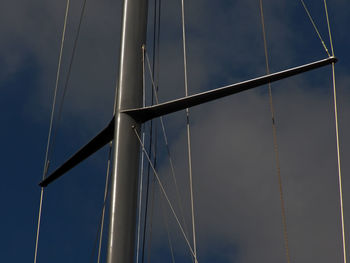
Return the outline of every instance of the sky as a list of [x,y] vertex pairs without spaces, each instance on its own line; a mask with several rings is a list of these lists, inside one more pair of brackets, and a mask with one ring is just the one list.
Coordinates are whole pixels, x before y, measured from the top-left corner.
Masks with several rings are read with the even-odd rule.
[[[192,108],[190,113],[193,159],[193,182],[198,262],[286,262],[283,240],[279,194],[274,155],[271,119],[267,86]],[[0,3],[0,120],[2,180],[0,194],[2,211],[1,222],[1,256],[3,262],[29,262],[33,260],[40,193],[39,182],[42,176],[65,8],[65,1],[41,0],[13,0]],[[327,67],[272,84],[273,97],[291,262],[342,262],[340,216],[331,69]],[[51,171],[105,127],[112,117],[114,94],[117,81],[122,1],[103,0],[97,1],[88,0],[70,80],[51,156]],[[189,93],[194,94],[266,74],[263,40],[258,0],[234,1],[185,0]],[[45,189],[37,262],[96,262],[95,240],[102,206],[108,151],[106,147]],[[325,58],[327,55],[300,1],[264,0],[264,12],[270,70],[274,72]],[[346,241],[349,241],[350,217],[350,162],[350,120],[350,56],[348,50],[350,39],[346,29],[350,22],[350,3],[345,0],[327,1],[335,54],[339,60],[335,67],[338,102],[340,149],[342,164],[345,226]],[[184,96],[184,81],[181,30],[181,1],[162,1],[162,9],[159,60],[159,98],[162,102]],[[150,262],[171,262],[170,250],[167,244],[167,224],[174,248],[176,262],[192,262],[189,251],[157,185],[155,187]],[[184,207],[186,224],[190,226],[189,196],[185,113],[181,112],[163,117]],[[59,86],[59,99],[61,98],[78,23],[82,1],[71,1]],[[177,202],[162,134],[158,131],[158,172],[173,203]],[[324,41],[330,47],[323,1],[305,1]],[[152,59],[152,35],[153,1],[150,1],[147,50]],[[151,89],[148,71],[147,92]]]

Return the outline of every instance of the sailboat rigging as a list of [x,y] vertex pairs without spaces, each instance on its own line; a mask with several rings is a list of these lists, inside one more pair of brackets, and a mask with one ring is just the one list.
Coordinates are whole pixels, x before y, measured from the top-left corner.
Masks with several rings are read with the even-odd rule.
[[[115,114],[110,122],[101,132],[54,171],[44,178],[40,183],[42,189],[52,183],[71,169],[107,144],[113,141],[113,165],[110,186],[109,232],[108,236],[107,263],[126,262],[134,262],[135,256],[138,198],[140,164],[140,155],[143,151],[151,166],[166,199],[175,216],[175,212],[171,207],[171,202],[167,197],[166,192],[148,155],[141,138],[141,126],[149,120],[199,105],[271,83],[326,66],[331,65],[334,73],[334,64],[338,61],[333,53],[327,57],[305,64],[273,73],[267,72],[266,75],[192,95],[188,95],[186,90],[186,96],[182,98],[159,103],[146,107],[143,102],[144,98],[144,47],[146,43],[148,6],[148,2],[140,0],[135,1],[124,0],[121,39],[119,77],[119,82],[116,91]],[[194,262],[199,262],[195,247],[195,241],[191,242],[186,239],[189,248]],[[176,219],[185,239],[186,234],[182,227],[180,220]]]

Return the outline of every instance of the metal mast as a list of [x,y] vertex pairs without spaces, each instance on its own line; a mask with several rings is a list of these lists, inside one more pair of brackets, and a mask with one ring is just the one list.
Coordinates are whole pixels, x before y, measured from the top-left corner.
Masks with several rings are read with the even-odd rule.
[[140,124],[151,119],[198,105],[263,85],[322,67],[336,62],[338,60],[333,56],[307,64],[256,78],[178,99],[147,107],[142,107],[143,90],[142,47],[146,42],[148,0],[124,0],[121,40],[119,81],[116,93],[115,115],[111,122],[96,136],[38,184],[42,187],[46,187],[112,140],[114,140],[114,154],[110,193],[110,218],[107,257],[107,263],[134,263],[135,245],[136,213],[137,207],[139,160],[140,145],[137,137],[134,132],[133,127],[140,131]]
[[107,263],[131,263],[134,259],[134,251],[137,201],[137,197],[139,162],[139,152],[140,146],[136,136],[132,128],[134,125],[139,131],[140,127],[140,123],[136,122],[132,117],[120,111],[132,108],[138,108],[142,106],[142,96],[143,92],[142,87],[142,45],[145,44],[146,39],[148,0],[124,0],[120,55],[120,62],[119,81],[116,99],[116,109],[114,139],[114,156],[111,183],[109,239],[108,242]]

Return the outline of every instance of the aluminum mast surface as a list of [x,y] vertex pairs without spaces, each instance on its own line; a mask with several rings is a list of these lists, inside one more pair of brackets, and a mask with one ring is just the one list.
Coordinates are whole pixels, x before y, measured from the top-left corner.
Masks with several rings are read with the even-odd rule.
[[147,14],[147,0],[124,0],[120,58],[119,84],[117,89],[114,140],[114,154],[112,175],[111,182],[109,238],[108,242],[107,259],[107,263],[130,263],[134,261],[135,230],[136,220],[138,178],[139,164],[139,152],[140,146],[136,136],[132,128],[134,125],[139,131],[140,125],[133,118],[126,114],[121,112],[123,110],[142,106],[143,87],[142,57],[142,46],[146,40]]

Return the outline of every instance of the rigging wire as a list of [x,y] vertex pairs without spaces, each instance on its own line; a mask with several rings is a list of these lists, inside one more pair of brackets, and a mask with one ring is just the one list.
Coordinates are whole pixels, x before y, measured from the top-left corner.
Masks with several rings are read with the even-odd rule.
[[[145,249],[146,238],[147,222],[148,207],[149,191],[150,172],[149,163],[148,165],[148,170],[146,178],[147,178],[146,185],[146,195],[145,200],[146,198],[145,207],[144,220],[143,227],[143,234],[142,251],[142,263],[144,263]],[[152,129],[152,120],[151,122],[151,131]],[[151,150],[151,145],[149,149]]]
[[[152,104],[154,104],[154,98],[158,91],[159,87],[158,85],[159,81],[159,55],[160,33],[160,18],[161,4],[160,0],[159,1],[155,0],[154,3],[154,10],[153,33],[153,37],[152,58],[153,56],[152,63],[152,71],[151,78],[156,81],[156,86],[154,91],[152,88]],[[152,241],[153,225],[154,202],[155,196],[155,184],[156,182],[154,176],[152,181],[151,211],[150,216],[149,223],[150,221],[149,230],[149,239],[147,251],[147,262],[150,262]],[[154,122],[154,141],[153,145],[154,149],[154,155],[153,159],[154,163],[154,167],[157,167],[157,156],[158,134],[158,127],[157,122]]]
[[[159,69],[158,64],[159,66],[159,60],[158,62],[159,54],[160,28],[160,16],[161,4],[160,0],[159,1],[155,0],[154,3],[154,8],[153,31],[153,69],[155,68],[155,54],[157,48],[157,70]],[[146,200],[145,208],[144,225],[143,241],[142,256],[142,263],[144,263],[145,257],[146,231],[147,229],[148,204],[149,200],[150,180],[150,174],[151,170],[148,164],[147,175]],[[154,148],[153,162],[156,167],[157,160],[156,156],[157,142],[157,127],[156,122],[153,128],[153,120],[150,120],[150,127],[149,152],[152,156],[152,144]],[[150,231],[148,243],[148,261],[149,259],[151,246],[152,228],[152,220],[148,220],[150,221]],[[152,217],[153,211],[153,201],[154,196],[152,193],[151,202],[151,213],[150,217]],[[154,104],[154,92],[152,88],[151,93],[151,103]],[[153,194],[154,188],[154,179],[151,185],[151,191]],[[153,139],[153,129],[156,134]],[[155,74],[154,69],[152,74]],[[158,73],[157,78],[158,80]]]
[[324,0],[324,4],[326,17],[328,30],[329,38],[331,49],[332,56],[334,56],[334,52],[333,43],[331,31],[330,26],[329,18],[328,14],[328,10],[326,0]]
[[[151,255],[151,251],[153,228],[153,223],[154,207],[155,193],[156,189],[155,187],[156,181],[154,177],[153,178],[152,182],[151,195],[151,211],[149,220],[150,224],[149,229],[149,240],[147,250],[147,262],[149,263],[150,261]],[[156,170],[156,161],[154,161],[154,167]],[[154,160],[156,160],[155,158]]]
[[[145,207],[144,219],[143,228],[143,234],[142,251],[142,263],[144,263],[145,253],[146,234],[147,226],[147,220],[148,208],[149,192],[150,172],[150,168],[148,168],[148,170],[146,178],[147,178],[146,185],[146,195],[145,200],[146,198]],[[150,166],[148,163],[148,167]],[[151,126],[152,128],[152,125]]]
[[[57,69],[56,76],[55,88],[54,93],[52,108],[51,112],[49,129],[45,157],[43,172],[43,174],[42,178],[45,179],[48,170],[49,164],[49,157],[50,145],[53,123],[57,94],[58,89],[58,85],[60,74],[61,64],[64,44],[65,38],[66,28],[69,10],[70,2],[70,0],[67,0],[66,5],[64,21],[61,40],[60,50]],[[44,193],[44,189],[45,188],[41,187],[41,191],[39,209],[37,227],[35,246],[34,259],[34,263],[36,263],[37,259],[38,244],[39,240],[40,227],[42,211],[42,206]]]
[[[179,204],[180,211],[182,218],[184,226],[185,233],[188,234],[187,231],[186,220],[185,222],[181,197],[179,192],[179,188],[177,182],[177,180],[175,174],[175,170],[173,162],[171,155],[166,131],[164,123],[163,118],[164,117],[160,116],[160,120],[162,129],[162,132],[167,151],[167,153],[171,169],[172,178],[173,178],[176,190],[177,199]],[[155,84],[153,77],[152,71],[149,58],[147,52],[146,53],[146,59],[150,76],[155,99],[157,104],[159,104],[158,91]],[[168,241],[170,248],[173,262],[175,262],[175,260],[173,254],[172,244],[170,238],[168,229],[167,228],[168,237]],[[166,223],[166,227],[168,227],[167,225]]]
[[[139,193],[138,216],[137,235],[137,239],[136,258],[136,263],[140,262],[139,261],[140,247],[140,237],[141,225],[142,199],[143,191],[143,187],[144,167],[144,154],[142,151],[141,158],[141,172],[140,176]],[[143,127],[142,136],[142,140],[144,144],[145,141],[145,132]]]
[[302,4],[306,12],[309,19],[313,26],[313,27],[317,34],[319,39],[320,39],[322,45],[326,52],[329,57],[330,55],[330,54],[326,45],[316,25],[306,5],[304,1],[302,0],[299,1],[302,3]]
[[105,215],[105,208],[107,203],[107,199],[109,192],[109,186],[110,168],[111,164],[112,148],[112,142],[110,142],[109,145],[108,158],[107,163],[106,176],[105,183],[104,198],[103,202],[102,209],[98,225],[98,229],[97,231],[95,240],[92,253],[91,252],[90,262],[93,262],[93,258],[95,254],[95,250],[97,245],[97,241],[99,243],[98,246],[97,263],[101,262],[100,261],[101,253],[101,248],[103,236],[104,221]]
[[160,187],[161,191],[165,198],[168,204],[177,223],[185,240],[192,255],[195,256],[194,252],[181,224],[178,217],[168,196],[161,181],[157,172],[146,150],[144,145],[141,140],[140,136],[137,131],[135,126],[133,126],[132,129],[133,129],[142,149],[151,168],[152,169],[156,179],[157,180]]
[[[278,180],[280,200],[282,221],[283,229],[284,244],[287,262],[290,263],[290,256],[288,240],[287,224],[286,220],[285,205],[283,194],[282,179],[281,175],[280,166],[279,152],[277,140],[277,135],[275,119],[275,110],[274,110],[272,94],[271,83],[268,84],[269,102],[272,121],[273,141],[276,167]],[[266,74],[270,74],[268,54],[266,36],[264,17],[263,6],[262,0],[259,0],[260,6],[260,11],[262,28],[264,47],[265,58],[266,68]]]
[[[167,153],[171,170],[172,178],[174,182],[176,194],[181,215],[184,226],[185,232],[188,233],[187,229],[187,225],[184,216],[183,204],[178,185],[175,172],[175,169],[171,155],[170,148],[164,122],[163,117],[164,116],[159,116],[160,120],[164,142],[167,150]],[[157,92],[153,78],[151,77],[152,86],[154,91],[156,102],[158,105],[159,103],[158,92]],[[146,54],[146,59],[148,64],[148,68],[151,73],[151,68],[149,60],[147,53]]]
[[103,236],[104,222],[106,206],[107,199],[109,191],[109,186],[110,168],[111,164],[112,148],[113,143],[111,141],[109,144],[109,148],[107,166],[106,177],[105,182],[105,186],[104,195],[102,212],[101,219],[101,225],[100,230],[99,241],[98,254],[97,263],[100,263],[101,253],[101,249]]
[[[148,68],[150,73],[150,77],[152,81],[152,105],[154,102],[154,97],[157,104],[158,102],[159,78],[160,41],[161,23],[161,0],[157,0],[159,1],[154,1],[154,12],[153,35],[152,70],[151,68],[147,52],[145,52],[147,59]],[[147,253],[147,262],[150,262],[151,252],[152,239],[153,227],[153,220],[155,193],[155,187],[156,181],[153,176],[152,186],[151,209],[150,217],[149,234],[149,239]],[[154,168],[157,164],[157,155],[158,133],[158,126],[156,121],[155,124],[155,138],[153,148],[154,146]],[[168,242],[170,248],[171,254],[173,250],[171,242]],[[169,239],[169,234],[168,225],[165,225],[168,235]],[[163,133],[165,129],[163,122],[162,127]]]
[[100,215],[99,224],[98,222],[98,227],[95,238],[92,251],[91,253],[89,262],[92,263],[94,262],[94,258],[96,250],[97,245],[99,240],[99,232],[101,228],[101,221],[102,217]]
[[[58,128],[62,113],[63,105],[69,82],[71,74],[73,62],[75,57],[76,51],[82,23],[86,8],[86,4],[87,0],[84,0],[81,11],[76,35],[73,46],[72,54],[70,60],[67,76],[65,84],[61,101],[58,109],[58,113],[57,122],[54,129],[53,133],[52,133],[55,108],[60,74],[61,65],[65,36],[70,3],[71,1],[67,0],[64,22],[59,58],[58,67],[56,75],[55,89],[54,94],[53,104],[51,113],[49,133],[46,152],[45,158],[45,162],[43,175],[43,179],[44,179],[48,171],[50,160],[49,162],[49,158],[51,154],[54,147],[56,137]],[[100,262],[101,249],[103,228],[104,224],[105,208],[106,201],[108,193],[108,181],[110,166],[111,151],[112,147],[112,143],[110,143],[109,152],[108,165],[106,179],[103,208],[101,216],[100,231],[100,237],[98,253],[98,262]],[[43,186],[41,192],[38,223],[36,242],[35,249],[34,263],[36,263],[37,257],[38,240],[39,236],[41,214],[42,212],[43,192]],[[52,141],[51,138],[51,133],[52,135]]]
[[[332,77],[333,91],[334,111],[335,123],[336,139],[337,155],[338,177],[339,193],[340,211],[341,223],[342,239],[343,261],[345,263],[347,262],[347,256],[345,234],[344,210],[343,205],[343,198],[342,181],[341,168],[340,147],[339,130],[338,115],[338,111],[336,90],[335,73],[335,63],[332,63]],[[332,56],[334,56],[334,52],[333,43],[330,25],[326,0],[324,0],[324,4],[325,12],[327,23],[329,38],[331,48]]]
[[173,246],[172,243],[169,229],[168,218],[166,214],[166,211],[164,205],[164,199],[162,199],[161,203],[163,215],[163,220],[166,227],[167,237],[170,250],[171,256],[172,261],[171,262],[175,263],[175,259],[173,250]]
[[61,118],[64,101],[68,87],[72,69],[72,67],[74,60],[76,52],[78,41],[80,35],[81,27],[86,8],[86,4],[87,0],[84,0],[83,3],[80,14],[80,16],[77,30],[73,45],[72,53],[69,64],[68,71],[64,87],[61,101],[59,107],[58,111],[57,122],[55,128],[53,132],[52,140],[51,144],[52,144],[49,155],[51,154],[53,147],[54,149],[55,140],[57,136],[57,133],[59,125]]
[[[195,263],[197,263],[197,259],[196,238],[195,224],[194,207],[193,188],[192,167],[191,144],[190,128],[189,117],[189,110],[190,109],[186,108],[186,119],[187,139],[188,161],[189,169],[190,193],[191,211],[192,229],[193,245],[194,257]],[[183,50],[184,68],[184,75],[185,93],[186,98],[188,95],[188,89],[187,66],[186,43],[185,20],[184,0],[181,0],[181,7],[182,29]]]
[[[141,169],[140,173],[139,194],[138,214],[137,233],[137,238],[136,259],[136,263],[140,262],[139,261],[140,243],[141,218],[142,206],[143,182],[143,178],[144,172],[143,166],[144,168],[144,153],[142,150],[141,157],[141,162],[140,169]],[[142,48],[142,70],[143,74],[142,77],[143,97],[143,107],[145,107],[145,45],[143,45]],[[142,141],[144,144],[145,140],[145,135],[144,126],[142,126]]]

